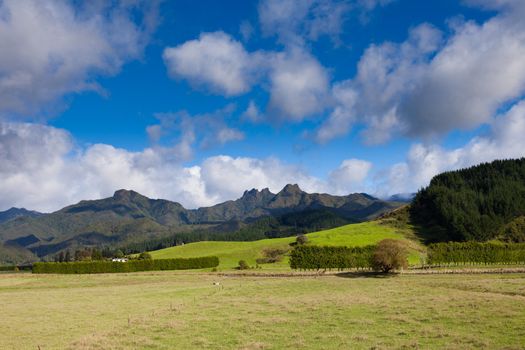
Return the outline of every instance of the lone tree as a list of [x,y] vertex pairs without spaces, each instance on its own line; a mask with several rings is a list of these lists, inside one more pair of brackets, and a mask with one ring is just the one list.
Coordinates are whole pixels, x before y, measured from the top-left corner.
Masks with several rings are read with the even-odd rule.
[[303,245],[307,243],[308,241],[308,237],[306,235],[302,234],[301,234],[296,237],[296,241],[297,245]]
[[122,250],[118,249],[115,253],[115,255],[114,253],[115,258],[123,258],[124,256],[124,252],[123,254]]
[[408,256],[408,252],[403,242],[398,240],[390,239],[384,239],[377,244],[372,257],[372,266],[374,270],[386,273],[396,269],[407,268],[408,264],[407,258]]
[[152,260],[152,257],[150,253],[146,252],[142,252],[138,257],[139,260]]
[[240,270],[245,270],[250,268],[250,267],[246,261],[244,260],[240,260],[238,263],[238,267],[236,267]]

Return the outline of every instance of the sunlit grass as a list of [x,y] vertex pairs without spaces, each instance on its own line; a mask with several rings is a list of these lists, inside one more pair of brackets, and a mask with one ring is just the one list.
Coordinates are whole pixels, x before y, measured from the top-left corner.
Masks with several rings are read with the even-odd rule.
[[442,349],[521,349],[524,343],[525,275],[477,275],[401,276],[386,278],[351,278],[334,276],[289,278],[247,277],[224,277],[205,273],[158,272],[148,273],[92,275],[52,275],[0,274],[0,296],[3,300],[0,339],[0,349],[157,349],[381,349],[404,348]]
[[[154,259],[189,257],[194,257],[214,255],[219,257],[221,269],[229,269],[238,265],[239,260],[245,260],[252,266],[256,264],[256,259],[262,257],[262,250],[269,248],[290,248],[289,244],[295,241],[295,236],[286,238],[268,239],[250,242],[199,242],[173,247],[151,252]],[[416,249],[420,248],[415,241],[408,241],[406,235],[395,228],[374,222],[365,222],[367,223],[352,224],[328,230],[307,234],[310,244],[337,246],[362,246],[374,244],[385,238],[404,239],[413,248],[409,260],[412,264],[418,264],[420,260]],[[282,261],[274,264],[266,264],[261,267],[267,269],[288,269],[288,263],[287,258]]]

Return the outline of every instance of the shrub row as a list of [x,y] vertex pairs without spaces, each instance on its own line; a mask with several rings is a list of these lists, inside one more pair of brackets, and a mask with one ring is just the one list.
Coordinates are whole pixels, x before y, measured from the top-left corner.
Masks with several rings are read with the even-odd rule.
[[0,266],[0,271],[31,271],[31,265],[9,265],[7,266]]
[[448,243],[436,243],[428,246],[428,263],[431,265],[456,264],[491,264],[495,263],[514,264],[525,263],[525,244],[513,243],[506,244],[492,243],[468,242],[450,242]]
[[292,269],[300,269],[304,270],[317,269],[336,269],[367,268],[371,268],[371,262],[375,247],[374,246],[356,247],[341,247],[298,245],[290,252],[290,265]]
[[172,270],[198,269],[215,267],[219,265],[219,259],[215,256],[208,257],[171,259],[145,260],[133,260],[126,262],[98,261],[74,262],[65,262],[61,263],[51,262],[41,262],[33,264],[33,273],[49,273],[72,274],[110,273],[136,272],[141,271]]

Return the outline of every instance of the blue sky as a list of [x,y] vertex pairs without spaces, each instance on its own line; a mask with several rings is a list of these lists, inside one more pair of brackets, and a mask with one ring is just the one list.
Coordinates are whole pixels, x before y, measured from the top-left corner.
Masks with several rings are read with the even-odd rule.
[[521,20],[525,7],[520,0],[353,0],[167,1],[89,2],[5,0],[0,7],[0,105],[0,198],[0,210],[16,205],[49,212],[80,200],[108,196],[120,188],[134,189],[149,196],[172,199],[192,208],[239,197],[245,189],[270,187],[273,192],[290,182],[297,182],[304,190],[334,193],[367,192],[381,197],[418,190],[437,173],[495,159],[524,156],[525,105],[522,101],[525,90],[525,26]]

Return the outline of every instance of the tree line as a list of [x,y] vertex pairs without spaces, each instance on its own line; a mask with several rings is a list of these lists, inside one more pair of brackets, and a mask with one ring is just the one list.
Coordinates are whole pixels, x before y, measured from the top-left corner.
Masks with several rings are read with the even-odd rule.
[[523,222],[519,222],[514,226],[507,229],[505,226],[520,217],[525,215],[525,158],[514,160],[499,160],[465,169],[443,173],[434,177],[428,187],[420,190],[415,197],[411,205],[411,217],[414,222],[422,226],[422,231],[434,232],[433,241],[485,241],[497,238],[509,242],[525,242],[525,231]]
[[370,245],[362,247],[328,246],[296,245],[290,255],[290,267],[294,269],[308,270],[331,269],[336,269],[340,270],[349,269],[371,269],[382,272],[387,273],[393,270],[403,269],[408,267],[408,250],[404,241],[393,239],[385,239],[374,245]]
[[162,259],[154,260],[150,259],[138,260],[131,260],[127,262],[97,261],[67,262],[68,263],[45,262],[34,263],[32,271],[37,274],[49,273],[68,274],[82,274],[105,273],[119,273],[145,271],[168,270],[175,270],[196,269],[217,267],[219,264],[219,259],[214,255],[209,257],[188,258],[168,259]]
[[293,269],[308,270],[331,269],[337,269],[339,270],[356,268],[361,269],[366,269],[371,268],[371,261],[375,247],[371,245],[362,247],[323,246],[303,245],[298,245],[290,252],[290,267]]
[[436,243],[428,245],[428,253],[427,262],[431,265],[453,265],[476,264],[493,264],[497,263],[506,264],[520,264],[525,263],[525,244],[521,243],[509,243],[505,244],[495,243],[465,242],[450,242],[448,243]]

